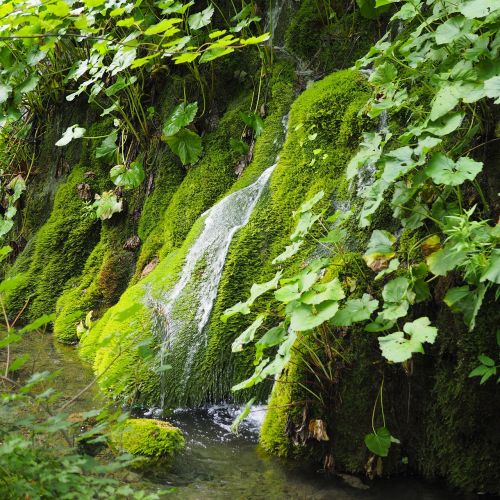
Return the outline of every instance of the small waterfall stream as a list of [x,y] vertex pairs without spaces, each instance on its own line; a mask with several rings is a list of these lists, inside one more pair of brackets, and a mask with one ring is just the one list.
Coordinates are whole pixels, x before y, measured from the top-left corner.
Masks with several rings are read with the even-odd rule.
[[[186,326],[186,321],[173,311],[187,298],[183,293],[190,284],[195,287],[190,297],[190,306],[194,311],[195,332],[190,332],[189,342],[183,342],[187,353],[184,363],[183,372],[174,374],[179,384],[186,386],[194,358],[200,348],[206,345],[206,338],[203,331],[210,317],[227,254],[234,234],[241,228],[247,224],[255,206],[275,167],[276,163],[264,171],[254,183],[228,195],[203,214],[203,229],[187,253],[182,270],[174,287],[160,298],[155,300],[154,309],[160,316],[158,323],[162,325],[163,335],[160,352],[160,366],[164,366],[167,361],[167,356],[179,340],[179,335]],[[161,407],[165,402],[165,394],[162,388]],[[172,376],[169,370],[166,376]]]

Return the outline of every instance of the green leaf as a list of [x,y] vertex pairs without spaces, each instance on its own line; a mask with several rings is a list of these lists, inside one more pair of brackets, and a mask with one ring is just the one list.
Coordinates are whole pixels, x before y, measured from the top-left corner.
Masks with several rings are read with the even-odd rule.
[[175,154],[179,157],[183,165],[195,163],[199,158],[202,152],[202,140],[199,135],[189,130],[184,128],[172,136],[167,136],[165,139],[167,143]]
[[30,354],[23,354],[23,355],[16,357],[9,367],[9,372],[12,372],[17,370],[23,367],[30,358]]
[[435,33],[435,38],[437,45],[449,44],[467,32],[466,30],[461,30],[464,25],[465,18],[462,16],[456,16],[449,19],[445,22],[437,27]]
[[408,322],[404,325],[403,329],[407,334],[411,336],[412,341],[414,341],[422,343],[426,342],[427,343],[434,344],[438,332],[436,327],[430,326],[430,321],[428,317],[420,317],[412,322]]
[[393,248],[393,245],[397,238],[387,231],[383,230],[373,230],[367,249],[363,257],[368,267],[375,271],[378,271],[386,267],[388,263],[396,254]]
[[6,102],[12,90],[12,86],[8,84],[6,84],[0,83],[0,104]]
[[478,356],[479,361],[484,365],[491,367],[495,365],[495,361],[489,357],[483,354]]
[[214,13],[214,8],[211,4],[205,9],[198,13],[193,14],[188,17],[188,22],[190,29],[197,30],[209,24]]
[[363,133],[363,140],[360,145],[360,149],[350,161],[346,170],[346,176],[349,181],[357,175],[358,171],[363,165],[376,163],[382,154],[382,146],[389,137],[388,137],[383,141],[382,135],[376,132],[371,132],[367,133]]
[[434,121],[438,119],[447,113],[455,108],[459,102],[461,94],[456,85],[452,84],[446,84],[439,90],[434,98],[431,110],[430,117],[431,120]]
[[55,320],[55,313],[48,315],[47,314],[43,315],[35,320],[31,323],[23,327],[20,331],[20,333],[24,333],[34,331],[39,329],[43,326],[45,326]]
[[452,186],[457,186],[461,184],[466,180],[473,180],[483,168],[483,163],[475,161],[467,157],[461,157],[456,163],[442,153],[435,153],[432,157],[424,172],[437,184],[442,184]]
[[240,111],[239,114],[244,123],[255,131],[255,136],[258,137],[261,135],[264,129],[264,123],[261,117],[256,113],[245,113]]
[[96,149],[96,158],[106,157],[116,153],[117,149],[116,143],[118,135],[118,131],[115,129],[108,135]]
[[274,295],[277,300],[286,304],[295,300],[299,299],[303,292],[299,288],[299,283],[294,283],[283,286],[276,291]]
[[480,279],[480,282],[483,282],[487,280],[500,285],[500,249],[493,249],[493,250],[485,267]]
[[248,144],[242,140],[241,139],[237,140],[238,139],[231,138],[230,141],[230,145],[233,150],[241,154],[241,155],[245,155],[248,154],[249,148]]
[[396,79],[397,75],[397,69],[393,64],[388,62],[384,62],[376,67],[374,72],[370,76],[369,81],[376,85],[384,85],[392,82]]
[[111,191],[110,191],[100,194],[102,195],[96,194],[95,199],[93,206],[96,210],[96,216],[102,220],[110,219],[113,215],[113,214],[121,212],[123,208],[122,200],[118,200],[117,196]]
[[332,281],[325,283],[320,283],[314,286],[309,290],[305,292],[300,299],[300,302],[311,305],[316,305],[328,301],[337,301],[343,299],[345,295],[339,280],[335,277]]
[[407,278],[403,277],[399,277],[390,281],[384,286],[382,294],[385,302],[396,303],[400,302],[406,298],[409,286],[409,282]]
[[230,428],[233,433],[237,434],[239,426],[245,419],[248,416],[255,401],[255,397],[248,401],[243,409],[240,413],[235,419],[232,423]]
[[5,292],[13,290],[19,286],[19,285],[23,280],[23,274],[19,274],[9,278],[6,278],[0,282],[0,293],[5,293]]
[[260,314],[248,328],[232,343],[232,352],[240,352],[243,350],[243,346],[248,343],[254,340],[255,334],[262,324],[266,316],[264,314]]
[[487,96],[491,98],[496,99],[494,104],[500,104],[500,76],[496,76],[489,79],[484,82],[484,89]]
[[398,260],[397,258],[390,261],[389,266],[378,273],[375,278],[375,282],[381,279],[385,276],[397,270],[400,264],[399,258]]
[[154,35],[162,33],[164,37],[165,36],[171,36],[176,33],[180,31],[179,29],[174,27],[175,24],[182,22],[182,18],[168,18],[164,19],[158,23],[147,28],[144,34],[148,36]]
[[122,187],[125,189],[132,189],[137,187],[145,180],[145,173],[141,163],[134,161],[128,168],[124,165],[116,165],[111,169],[110,174],[111,179],[116,186]]
[[405,323],[403,329],[410,337],[409,339],[405,337],[403,332],[398,331],[383,337],[378,337],[380,348],[384,357],[390,361],[396,363],[403,362],[411,358],[414,352],[424,353],[422,343],[426,342],[433,344],[437,335],[437,328],[430,326],[430,319],[426,317],[421,317],[414,321]]
[[372,299],[371,295],[364,293],[361,299],[351,299],[346,302],[343,308],[338,311],[332,319],[331,322],[334,326],[350,326],[354,323],[364,321],[370,319],[371,315],[377,308],[379,303],[377,299]]
[[426,261],[430,271],[435,275],[444,276],[450,271],[463,263],[467,257],[467,253],[463,249],[458,246],[452,245],[446,245],[445,247],[429,255],[426,259]]
[[320,191],[304,202],[293,214],[294,216],[310,211],[324,196],[324,191]]
[[300,212],[296,227],[293,233],[291,234],[290,239],[294,241],[302,240],[309,231],[314,224],[321,216],[321,214],[315,214],[310,211],[306,212]]
[[220,318],[223,323],[226,323],[229,318],[238,314],[242,314],[245,315],[251,312],[250,308],[248,305],[247,301],[243,302],[241,301],[231,307],[226,309]]
[[198,108],[197,102],[186,104],[182,103],[176,107],[172,113],[169,116],[164,124],[163,131],[164,136],[172,136],[179,132],[184,127],[192,123],[196,115]]
[[297,301],[294,301],[287,305],[286,312],[290,315],[291,323],[291,329],[298,332],[303,331],[310,330],[319,326],[333,317],[336,313],[339,306],[337,301],[327,301],[315,306],[304,304]]
[[457,5],[458,10],[465,16],[471,19],[485,17],[499,9],[498,8],[498,0],[461,0]]
[[365,436],[364,440],[365,444],[369,450],[377,456],[386,457],[388,456],[389,451],[391,444],[391,435],[389,431],[384,427],[379,427],[375,433],[371,433]]
[[253,284],[250,291],[250,296],[247,302],[250,307],[256,299],[269,291],[277,288],[280,279],[282,275],[282,271],[278,271],[275,275],[270,281],[260,284]]
[[283,262],[296,254],[300,249],[303,243],[303,240],[295,242],[292,244],[287,246],[283,252],[275,258],[273,259],[272,263],[273,265],[279,263]]

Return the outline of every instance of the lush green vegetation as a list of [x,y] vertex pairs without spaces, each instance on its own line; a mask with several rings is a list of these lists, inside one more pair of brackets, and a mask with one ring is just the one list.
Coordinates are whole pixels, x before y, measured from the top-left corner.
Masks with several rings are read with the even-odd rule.
[[[131,408],[193,406],[215,401],[250,401],[234,425],[235,431],[254,402],[270,400],[260,440],[266,450],[282,456],[304,456],[323,463],[325,471],[345,470],[374,477],[411,470],[428,477],[442,477],[461,490],[500,493],[496,469],[500,434],[497,429],[500,331],[497,326],[500,273],[498,214],[498,105],[500,101],[500,8],[495,0],[385,0],[274,2],[215,2],[51,0],[41,3],[11,0],[0,4],[0,136],[2,275],[0,286],[3,412],[8,413],[0,446],[0,467],[5,497],[156,497],[157,492],[133,492],[116,471],[138,462],[120,450],[151,459],[169,459],[185,447],[182,432],[163,421],[135,419],[109,409],[85,414],[75,424],[49,386],[52,374],[27,375],[28,355],[10,355],[24,334],[50,328],[59,342],[78,345],[80,356],[93,367],[102,394]],[[248,221],[233,234],[225,253],[201,256],[184,285],[177,306],[165,316],[169,299],[206,224],[207,210],[252,186],[273,165],[272,177],[256,198]],[[195,347],[191,335],[201,323],[198,302],[210,292],[199,288],[208,261],[223,257],[216,296],[204,309],[208,316]],[[226,231],[231,232],[231,211],[243,210],[228,203]],[[80,435],[75,429],[84,421],[89,430]],[[101,446],[95,458],[88,450]]]

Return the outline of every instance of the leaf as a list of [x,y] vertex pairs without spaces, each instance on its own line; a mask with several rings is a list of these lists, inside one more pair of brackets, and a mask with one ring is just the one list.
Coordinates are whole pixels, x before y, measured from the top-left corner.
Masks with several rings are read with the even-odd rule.
[[275,275],[270,281],[260,284],[253,284],[250,291],[250,296],[247,302],[250,307],[257,298],[269,291],[277,288],[279,281],[282,275],[282,271],[278,271]]
[[398,260],[397,258],[390,261],[389,266],[378,273],[375,278],[375,282],[381,279],[385,276],[397,270],[400,264],[399,258]]
[[262,133],[264,129],[264,123],[261,117],[256,113],[245,113],[240,110],[239,115],[246,125],[253,129],[256,137],[259,137]]
[[478,356],[479,361],[484,365],[487,366],[491,367],[495,365],[495,361],[489,357],[483,354]]
[[281,344],[285,337],[287,332],[282,323],[278,326],[270,329],[255,343],[256,349],[256,359],[258,363],[262,358],[263,352],[265,348],[272,347]]
[[211,4],[205,9],[198,13],[193,14],[188,17],[188,22],[190,29],[197,30],[209,24],[214,13],[214,8]]
[[12,90],[12,86],[8,84],[6,84],[0,83],[0,104],[6,102]]
[[412,340],[417,342],[424,343],[424,342],[432,344],[434,343],[438,333],[437,328],[432,326],[428,317],[420,317],[412,322],[408,322],[404,325],[403,329],[407,334],[411,336]]
[[387,457],[391,444],[391,435],[389,431],[384,427],[379,427],[376,431],[365,436],[364,440],[365,444],[370,451],[376,455],[383,457]]
[[116,152],[117,148],[116,143],[118,135],[118,131],[115,129],[108,135],[96,149],[96,158],[98,158],[110,156]]
[[403,329],[410,337],[409,339],[405,337],[403,332],[398,331],[383,337],[378,337],[380,348],[384,357],[390,361],[396,363],[403,362],[411,358],[414,352],[424,353],[422,343],[426,342],[433,344],[437,335],[437,328],[430,326],[430,321],[428,317],[421,317],[414,321],[405,323]]
[[265,314],[259,314],[252,324],[232,343],[232,352],[240,352],[243,350],[243,346],[250,342],[254,340],[255,334],[258,329],[262,325],[265,318]]
[[297,253],[300,249],[303,243],[303,240],[301,240],[293,243],[285,248],[284,252],[283,252],[275,258],[273,259],[272,263],[273,265],[279,263],[283,262],[291,257]]
[[66,145],[74,139],[81,138],[85,132],[85,129],[78,126],[78,123],[67,128],[62,137],[54,144],[60,147]]
[[249,147],[247,143],[242,140],[237,140],[231,137],[230,141],[230,145],[233,150],[241,154],[242,155],[247,155],[249,151]]
[[182,18],[168,18],[164,19],[158,23],[151,26],[146,29],[144,33],[145,35],[149,36],[158,34],[163,33],[163,36],[171,36],[176,33],[180,31],[179,29],[174,27],[175,24],[182,22]]
[[397,75],[397,69],[393,64],[388,62],[384,62],[376,67],[374,72],[370,76],[369,81],[376,85],[384,85],[392,82],[396,79]]
[[466,31],[462,29],[465,19],[463,16],[456,16],[449,19],[445,22],[437,27],[435,32],[435,36],[436,44],[439,45],[449,44],[454,41],[458,38],[466,33]]
[[455,108],[459,102],[461,96],[460,92],[455,85],[451,84],[446,84],[438,91],[434,98],[431,110],[430,117],[431,120],[434,121],[438,119],[447,113]]
[[380,347],[383,357],[392,362],[396,363],[403,362],[411,358],[413,352],[415,352],[414,347],[409,340],[405,338],[403,332],[398,331],[383,337],[378,337]]
[[48,314],[43,315],[35,320],[31,323],[23,327],[20,331],[20,333],[24,333],[34,331],[39,329],[43,326],[45,326],[50,323],[54,321],[56,316],[54,312],[53,314],[47,315]]
[[12,277],[6,278],[0,282],[0,293],[5,293],[5,292],[13,290],[19,286],[19,285],[23,280],[24,279],[22,274],[19,274]]
[[295,229],[293,233],[291,234],[290,239],[294,241],[302,240],[309,231],[316,221],[320,219],[321,214],[315,214],[310,211],[299,213],[299,218]]
[[202,152],[202,140],[199,135],[185,128],[184,128],[172,136],[167,136],[165,139],[167,143],[175,154],[179,157],[183,165],[195,163],[199,158]]
[[493,250],[485,267],[480,279],[480,282],[483,282],[487,280],[500,285],[500,249],[493,249]]
[[471,332],[475,327],[475,319],[481,307],[487,287],[481,283],[476,289],[470,290],[468,286],[457,287],[449,289],[445,296],[444,301],[453,311],[463,313],[464,321],[468,326]]
[[494,104],[500,104],[500,76],[496,76],[489,79],[484,82],[484,89],[487,96],[491,98],[496,99]]
[[302,331],[310,330],[319,326],[333,317],[336,313],[339,306],[337,301],[326,301],[316,306],[312,306],[295,301],[287,305],[286,311],[290,316],[291,321],[290,325],[291,329],[297,332]]
[[385,302],[398,303],[405,299],[406,297],[409,286],[409,282],[407,278],[403,277],[399,277],[390,281],[384,286],[382,294]]
[[243,409],[238,415],[232,423],[230,428],[233,433],[237,434],[239,426],[245,419],[248,416],[255,401],[255,397],[251,399],[250,399],[245,405]]
[[458,10],[465,16],[471,19],[485,17],[491,13],[498,9],[498,4],[497,0],[461,0],[457,5]]
[[332,319],[331,322],[334,326],[350,326],[354,323],[364,321],[370,319],[371,315],[377,308],[379,303],[377,299],[372,299],[371,295],[364,293],[361,299],[351,299],[346,302],[343,308],[338,311]]
[[23,367],[30,358],[30,354],[23,354],[23,355],[16,357],[13,362],[9,365],[9,372],[12,372],[17,370]]
[[300,299],[300,302],[312,305],[316,305],[326,301],[337,301],[343,299],[345,296],[344,292],[338,278],[336,278],[326,283],[320,283],[316,285],[311,289],[305,292]]
[[303,292],[299,288],[299,284],[297,283],[287,285],[283,286],[277,290],[274,294],[275,298],[279,301],[285,303],[285,304],[299,299]]
[[111,169],[110,174],[111,179],[116,186],[122,187],[125,189],[132,189],[137,187],[145,180],[145,173],[143,169],[142,164],[137,161],[133,161],[128,169],[125,165],[116,165]]
[[462,264],[467,257],[467,253],[462,248],[452,245],[446,245],[445,247],[431,254],[425,259],[430,271],[435,275],[445,276],[448,272]]
[[241,301],[229,308],[224,311],[220,318],[223,323],[226,323],[229,318],[238,314],[242,314],[245,315],[250,313],[251,311],[249,307],[247,302],[241,302]]
[[123,208],[122,200],[118,200],[117,196],[111,191],[110,191],[100,194],[102,195],[96,194],[95,199],[93,206],[96,210],[96,216],[102,220],[110,219],[113,215],[113,214],[121,212]]
[[294,216],[310,211],[324,196],[324,191],[320,191],[307,200],[300,206],[298,210],[293,213],[293,217]]
[[184,127],[192,123],[196,115],[198,108],[197,102],[187,104],[182,103],[176,107],[166,120],[163,129],[164,136],[172,136],[176,134]]
[[393,245],[397,238],[387,231],[383,230],[374,230],[370,238],[367,249],[363,257],[368,267],[369,267],[374,271],[378,271],[386,267],[388,263],[396,254],[393,248]]
[[461,184],[466,180],[473,180],[483,168],[483,163],[475,161],[467,157],[461,157],[456,163],[442,153],[435,153],[432,157],[424,172],[437,184],[442,184],[452,186],[457,186]]

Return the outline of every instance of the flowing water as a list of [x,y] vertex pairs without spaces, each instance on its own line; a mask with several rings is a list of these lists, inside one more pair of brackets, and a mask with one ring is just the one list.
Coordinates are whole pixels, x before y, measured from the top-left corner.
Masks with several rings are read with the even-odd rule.
[[[352,476],[338,477],[328,477],[318,472],[314,466],[299,462],[285,461],[268,456],[257,444],[258,432],[264,413],[264,407],[255,407],[248,419],[241,424],[239,436],[230,432],[230,424],[242,408],[232,405],[219,405],[196,409],[177,409],[167,418],[184,432],[186,439],[186,450],[175,458],[170,467],[144,471],[140,474],[131,473],[126,480],[142,489],[172,488],[172,493],[164,497],[187,500],[254,499],[374,500],[450,500],[461,498],[435,485],[430,485],[412,478],[399,478],[370,483]],[[90,367],[81,363],[74,347],[55,345],[50,335],[32,334],[26,336],[17,348],[19,352],[31,354],[32,371],[61,369],[61,374],[55,381],[56,387],[67,401],[83,388],[93,377]],[[97,391],[89,390],[71,407],[74,412],[86,410],[100,404]]]
[[[162,317],[160,323],[163,328],[163,337],[160,351],[161,365],[165,363],[166,356],[176,348],[176,342],[181,339],[187,352],[182,372],[177,373],[176,377],[180,384],[186,384],[189,378],[194,358],[200,349],[206,345],[205,327],[210,317],[227,254],[234,234],[242,227],[247,224],[255,206],[276,165],[276,163],[263,172],[259,178],[252,184],[228,195],[202,215],[204,219],[202,231],[187,253],[180,275],[174,287],[154,303],[154,311]],[[195,331],[185,318],[175,313],[179,303],[187,300],[183,293],[190,283],[196,288],[189,298],[189,307],[195,309]],[[189,327],[189,341],[179,338],[181,333],[185,334]],[[161,408],[163,408],[165,395],[162,390]],[[192,281],[195,270],[197,275]],[[166,376],[172,376],[169,370]]]

